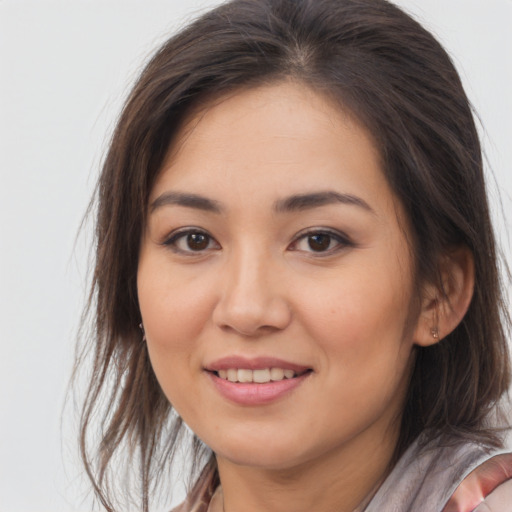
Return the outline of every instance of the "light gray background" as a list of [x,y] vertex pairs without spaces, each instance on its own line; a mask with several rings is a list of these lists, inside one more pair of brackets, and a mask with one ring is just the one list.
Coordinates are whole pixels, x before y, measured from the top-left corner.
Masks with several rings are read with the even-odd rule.
[[[213,0],[137,0],[0,0],[0,348],[0,512],[90,511],[90,507],[84,499],[81,470],[73,456],[75,445],[67,410],[62,433],[60,418],[72,361],[74,341],[86,289],[87,237],[80,238],[73,252],[75,236],[93,188],[107,139],[123,99],[146,57],[172,31],[205,6],[219,3]],[[501,191],[506,218],[512,220],[512,129],[512,100],[510,90],[512,79],[512,0],[399,0],[400,4],[416,15],[437,34],[452,55],[486,129],[482,133],[486,151],[497,180],[490,191],[504,251],[510,255],[509,228],[500,211],[497,190]]]

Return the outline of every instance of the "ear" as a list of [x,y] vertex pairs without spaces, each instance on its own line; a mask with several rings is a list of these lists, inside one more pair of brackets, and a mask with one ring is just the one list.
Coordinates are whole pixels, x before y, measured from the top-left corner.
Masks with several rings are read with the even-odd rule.
[[419,346],[430,346],[440,341],[454,330],[462,320],[468,309],[473,295],[474,285],[474,261],[471,251],[466,247],[457,247],[441,257],[439,264],[442,286],[440,290],[438,284],[430,283],[424,287],[420,313],[413,338],[414,343]]

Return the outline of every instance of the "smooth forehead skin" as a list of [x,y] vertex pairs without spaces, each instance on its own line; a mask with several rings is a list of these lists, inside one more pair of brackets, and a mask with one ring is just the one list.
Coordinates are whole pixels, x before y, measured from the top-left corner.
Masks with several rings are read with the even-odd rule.
[[[242,471],[293,471],[317,468],[323,475],[309,475],[328,485],[352,484],[362,494],[382,476],[394,450],[411,364],[418,319],[414,298],[413,265],[404,230],[401,209],[382,172],[378,154],[370,137],[357,123],[323,97],[298,84],[289,82],[240,91],[216,102],[189,120],[173,145],[150,194],[148,221],[141,248],[138,272],[138,295],[152,366],[167,398],[194,432],[215,451],[227,500],[230,480]],[[220,359],[231,358],[276,358],[312,371],[295,391],[263,405],[240,405],[220,394],[208,369]],[[306,233],[322,230],[340,234],[342,241],[324,255],[311,251]],[[206,233],[212,243],[198,252],[190,251],[185,238],[172,238],[184,230]],[[346,477],[332,481],[334,467],[342,467]],[[311,193],[324,198],[319,202],[311,201]]]
[[[289,175],[276,174],[276,192],[280,179],[289,184],[288,178],[295,180],[313,175],[325,167],[332,167],[330,148],[344,155],[336,165],[349,167],[359,159],[357,149],[362,148],[367,160],[359,162],[361,167],[373,168],[380,161],[380,156],[368,133],[348,112],[342,111],[340,105],[323,95],[319,95],[303,84],[291,81],[234,92],[208,102],[192,110],[180,131],[180,135],[172,142],[158,180],[152,190],[150,203],[164,187],[165,169],[173,168],[173,181],[175,185],[179,184],[180,175],[187,175],[187,180],[194,179],[189,172],[195,166],[195,162],[207,155],[207,171],[217,175],[222,186],[222,180],[229,165],[237,166],[239,174],[243,174],[245,185],[258,184],[259,174],[253,169],[277,165],[287,168]],[[342,141],[336,135],[336,126],[341,124],[350,128],[350,137]],[[382,174],[383,181],[367,180],[366,185],[373,185],[373,192],[378,194],[381,186],[389,187]],[[307,173],[300,172],[304,162],[315,161],[315,168],[309,168]],[[185,143],[187,147],[186,157],[179,152]],[[174,161],[179,154],[180,166],[173,166]],[[354,149],[353,155],[346,151],[350,147]],[[303,192],[301,185],[297,182],[297,190]],[[296,109],[297,103],[301,104],[301,109]],[[314,140],[323,142],[315,145]],[[226,138],[226,128],[230,132]]]

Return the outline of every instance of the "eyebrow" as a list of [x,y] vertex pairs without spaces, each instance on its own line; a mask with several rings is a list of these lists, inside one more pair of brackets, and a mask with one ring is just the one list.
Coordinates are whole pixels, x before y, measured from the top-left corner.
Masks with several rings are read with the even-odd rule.
[[313,208],[339,203],[356,206],[364,209],[371,213],[375,214],[375,212],[366,201],[359,197],[349,194],[344,194],[333,191],[321,191],[312,193],[294,195],[277,201],[274,206],[275,211],[280,213],[285,212],[301,211]]
[[150,205],[150,212],[152,213],[157,209],[163,206],[170,205],[176,205],[200,210],[215,213],[221,213],[222,209],[219,202],[196,194],[176,192],[166,192],[156,198]]
[[[349,194],[345,194],[332,191],[320,191],[311,193],[298,194],[276,201],[273,206],[274,211],[278,213],[283,213],[301,211],[338,203],[348,205],[357,206],[371,213],[375,214],[375,212],[366,201],[359,197]],[[150,205],[150,212],[152,213],[158,208],[169,205],[175,205],[215,213],[223,213],[223,208],[219,202],[197,194],[187,193],[173,191],[171,192],[166,192],[157,197]]]

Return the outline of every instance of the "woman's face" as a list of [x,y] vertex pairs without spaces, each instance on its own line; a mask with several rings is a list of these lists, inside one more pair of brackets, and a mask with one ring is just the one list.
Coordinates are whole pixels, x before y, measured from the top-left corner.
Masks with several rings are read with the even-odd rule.
[[383,174],[375,146],[365,130],[331,102],[303,86],[289,82],[240,91],[211,104],[188,120],[173,144],[150,195],[148,221],[140,253],[138,292],[151,362],[163,392],[188,425],[222,459],[238,464],[277,469],[289,468],[333,454],[379,450],[381,446],[393,447],[408,380],[417,314],[413,290],[413,264],[406,239],[407,221]]

